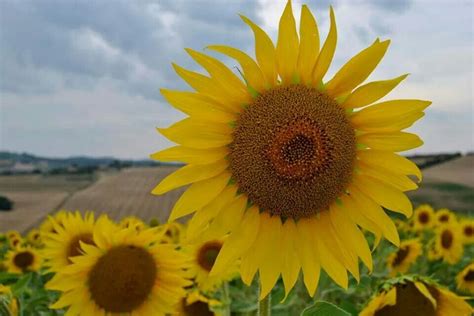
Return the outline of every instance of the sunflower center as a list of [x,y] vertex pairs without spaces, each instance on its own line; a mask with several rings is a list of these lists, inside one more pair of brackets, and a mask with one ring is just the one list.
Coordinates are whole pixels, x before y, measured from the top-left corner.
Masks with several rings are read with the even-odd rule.
[[427,213],[423,212],[419,214],[418,219],[419,217],[419,222],[423,224],[425,224],[429,222],[429,215]]
[[393,262],[393,265],[396,266],[400,265],[408,255],[409,253],[409,247],[407,246],[403,247],[402,247],[397,251],[396,256]]
[[198,263],[201,267],[207,271],[211,271],[214,264],[222,246],[222,243],[218,241],[210,241],[212,242],[208,242],[201,247],[198,252],[197,259]]
[[446,230],[442,232],[441,237],[441,244],[444,249],[450,249],[451,246],[453,242],[453,235],[450,231]]
[[352,177],[356,151],[354,130],[349,121],[343,108],[328,96],[314,89],[301,85],[291,85],[274,88],[259,95],[249,107],[244,110],[237,121],[233,134],[229,158],[231,171],[241,191],[262,210],[272,214],[296,219],[313,215],[328,208],[346,188]]
[[468,282],[470,282],[474,281],[474,270],[469,270],[466,275],[465,275],[463,279]]
[[439,217],[439,221],[442,222],[447,222],[449,220],[449,216],[447,215],[442,215]]
[[[413,283],[406,284],[396,284],[396,304],[384,306],[383,308],[375,312],[375,316],[395,316],[406,315],[429,316],[433,316],[436,312],[434,307],[428,298],[427,298],[417,289]],[[430,293],[436,297],[436,294],[428,287]]]
[[30,252],[26,251],[24,252],[20,252],[17,254],[15,256],[13,260],[15,265],[16,266],[21,269],[24,270],[25,270],[30,266],[33,264],[34,258],[32,254]]
[[188,316],[212,316],[215,314],[209,310],[209,307],[207,303],[201,301],[197,301],[193,303],[189,304],[187,304],[183,299],[182,303],[183,311],[184,311],[184,315]]
[[117,246],[109,251],[99,259],[92,269],[89,275],[89,287],[92,299],[102,308],[107,312],[118,313],[128,313],[134,310],[144,302],[150,294],[156,279],[157,272],[155,260],[150,253],[143,248],[132,246]]
[[67,255],[69,263],[72,263],[70,257],[74,257],[77,256],[82,255],[82,250],[80,246],[80,242],[90,245],[95,245],[92,234],[88,233],[84,233],[86,234],[81,234],[75,237],[69,244]]
[[469,226],[468,226],[464,228],[464,235],[468,237],[471,237],[473,235],[474,231],[473,232],[473,227]]

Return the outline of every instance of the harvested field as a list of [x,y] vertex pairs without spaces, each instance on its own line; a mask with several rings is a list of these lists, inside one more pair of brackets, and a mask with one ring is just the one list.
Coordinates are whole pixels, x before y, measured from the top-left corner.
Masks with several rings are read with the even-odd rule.
[[136,168],[126,169],[119,173],[111,175],[107,174],[103,176],[93,185],[75,194],[63,205],[63,209],[72,210],[94,210],[96,214],[107,213],[112,219],[119,219],[128,215],[135,215],[143,219],[148,220],[152,218],[158,218],[161,222],[165,222],[172,207],[181,194],[183,190],[175,190],[163,196],[155,196],[150,193],[153,188],[158,184],[160,180],[178,168],[174,167],[158,167],[156,168]]
[[423,171],[424,176],[431,181],[435,180],[441,182],[457,183],[468,186],[474,189],[474,156],[465,156],[443,163],[430,167],[424,170]]

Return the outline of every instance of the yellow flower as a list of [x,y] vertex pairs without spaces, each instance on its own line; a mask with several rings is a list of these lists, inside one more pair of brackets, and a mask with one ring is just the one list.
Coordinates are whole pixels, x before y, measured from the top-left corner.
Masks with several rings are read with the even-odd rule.
[[192,184],[174,205],[169,221],[196,212],[188,227],[187,235],[199,234],[204,228],[213,231],[216,238],[230,232],[210,274],[219,274],[238,258],[242,258],[241,275],[245,283],[249,285],[258,269],[261,283],[260,297],[265,297],[282,274],[287,294],[293,286],[302,267],[306,287],[312,296],[315,292],[322,267],[341,287],[348,287],[347,269],[354,277],[359,278],[358,257],[370,270],[372,266],[371,252],[359,226],[398,245],[399,237],[395,226],[381,207],[412,216],[412,204],[403,192],[418,188],[407,175],[414,175],[421,179],[421,174],[416,165],[396,153],[420,146],[422,142],[416,135],[402,131],[424,115],[423,111],[431,102],[411,99],[386,101],[373,104],[397,86],[406,76],[361,85],[382,59],[391,41],[376,40],[350,60],[328,81],[323,80],[332,60],[336,46],[337,34],[334,12],[330,10],[330,31],[321,49],[316,21],[307,6],[302,6],[299,37],[289,0],[281,18],[276,48],[266,33],[246,17],[241,17],[255,35],[256,61],[240,50],[228,46],[214,45],[207,48],[232,58],[241,64],[243,81],[217,59],[191,49],[186,50],[209,74],[205,75],[173,65],[175,70],[195,91],[191,92],[162,90],[164,97],[176,108],[190,116],[158,132],[179,145],[153,154],[152,158],[162,161],[180,161],[187,164],[163,180],[152,192],[159,195],[185,185]]
[[94,228],[93,239],[95,245],[81,244],[83,255],[70,258],[73,263],[64,268],[45,286],[49,289],[61,291],[61,296],[57,302],[50,307],[55,309],[68,308],[67,315],[86,315],[91,316],[102,315],[163,315],[174,312],[176,305],[186,293],[184,287],[191,283],[184,278],[185,257],[174,249],[173,245],[159,244],[159,236],[152,228],[137,232],[133,227],[120,229],[103,215],[97,221]]
[[414,229],[417,230],[422,230],[432,228],[435,223],[434,212],[433,208],[429,205],[427,204],[423,204],[416,208],[414,212],[414,218],[413,216],[414,225]]
[[195,244],[190,244],[183,246],[184,251],[191,259],[191,265],[189,270],[189,276],[195,279],[199,289],[204,292],[210,292],[214,290],[224,282],[232,279],[239,275],[239,266],[237,261],[227,266],[225,270],[220,274],[210,276],[209,274],[221,249],[225,239],[210,239],[208,240],[201,241]]
[[459,290],[467,292],[471,294],[474,294],[474,262],[473,262],[468,265],[457,275],[456,279],[457,287]]
[[170,223],[166,223],[168,224],[158,226],[158,231],[166,230],[165,231],[163,237],[162,242],[167,243],[177,244],[181,243],[184,239],[185,233],[186,233],[186,229],[184,225],[180,223],[176,222],[172,222]]
[[23,245],[24,243],[24,241],[22,237],[20,236],[12,236],[12,237],[8,239],[9,244],[10,248],[15,249]]
[[418,239],[409,239],[411,240],[402,241],[399,249],[388,257],[387,263],[392,276],[394,276],[398,273],[406,273],[422,252],[422,245]]
[[45,259],[45,265],[49,267],[50,271],[59,272],[66,266],[72,263],[71,258],[83,254],[79,243],[84,243],[92,245],[94,244],[93,238],[94,224],[94,215],[90,212],[83,217],[78,211],[74,213],[69,213],[62,219],[61,224],[54,222],[52,228],[53,233],[48,234],[45,243],[45,247],[43,252]]
[[13,295],[11,291],[10,287],[0,284],[0,305],[3,303],[2,300],[6,299],[7,306],[6,304],[8,314],[5,316],[17,316],[18,314],[18,304],[17,300]]
[[444,224],[437,230],[434,243],[435,251],[444,261],[450,264],[454,264],[458,262],[461,258],[463,254],[463,250],[462,235],[457,225]]
[[10,230],[5,233],[7,234],[5,234],[8,239],[15,239],[13,238],[21,239],[21,235],[18,231],[14,230]]
[[460,228],[462,232],[464,244],[470,244],[474,243],[474,220],[472,219],[462,219],[460,223]]
[[360,316],[408,315],[425,316],[470,316],[472,312],[472,308],[465,300],[446,289],[439,287],[434,283],[421,280],[413,280],[401,279],[394,282],[383,287],[381,291],[369,302],[359,315]]
[[212,299],[207,298],[197,291],[192,291],[184,298],[182,300],[178,307],[176,315],[183,316],[221,316],[221,313],[212,312],[212,308],[221,305],[219,301]]
[[30,271],[38,271],[40,268],[42,263],[42,259],[38,251],[28,246],[25,247],[21,246],[15,249],[11,250],[6,253],[6,258],[4,262],[8,272],[13,273],[24,273]]
[[135,216],[127,216],[121,220],[119,226],[126,228],[131,227],[133,227],[135,230],[140,231],[146,228],[146,225],[142,220]]
[[457,222],[456,215],[448,209],[446,208],[442,208],[444,209],[440,209],[435,213],[436,219],[436,224],[438,225],[453,224]]
[[43,244],[40,231],[37,229],[32,229],[28,232],[27,237],[27,239],[28,243],[36,247],[41,247]]
[[69,212],[68,212],[64,210],[61,210],[56,213],[47,217],[47,218],[43,220],[39,227],[40,232],[42,235],[42,237],[50,233],[54,233],[54,224],[55,222],[60,225],[62,224],[62,220],[66,218]]

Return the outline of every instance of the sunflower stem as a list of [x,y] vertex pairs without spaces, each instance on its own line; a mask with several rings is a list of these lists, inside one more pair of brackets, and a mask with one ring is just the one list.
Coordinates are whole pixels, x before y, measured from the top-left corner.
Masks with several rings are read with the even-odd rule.
[[231,307],[230,309],[231,302],[229,292],[229,287],[228,282],[224,282],[222,286],[223,301],[225,305],[225,309],[223,313],[223,316],[230,316],[231,314]]
[[271,294],[270,292],[267,296],[260,301],[259,300],[258,316],[271,316]]

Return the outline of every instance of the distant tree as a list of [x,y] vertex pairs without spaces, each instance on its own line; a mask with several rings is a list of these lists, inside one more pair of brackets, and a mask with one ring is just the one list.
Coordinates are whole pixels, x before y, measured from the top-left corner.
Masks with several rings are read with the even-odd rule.
[[13,209],[13,203],[10,199],[6,198],[8,197],[0,196],[0,210],[3,211],[8,211]]

